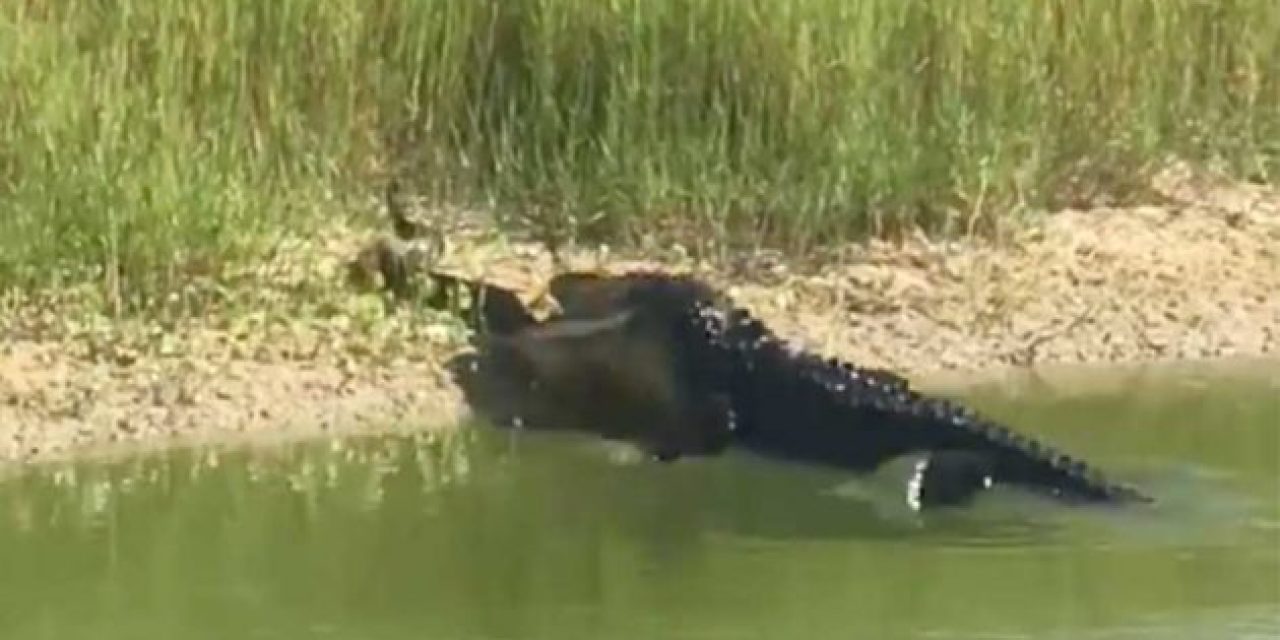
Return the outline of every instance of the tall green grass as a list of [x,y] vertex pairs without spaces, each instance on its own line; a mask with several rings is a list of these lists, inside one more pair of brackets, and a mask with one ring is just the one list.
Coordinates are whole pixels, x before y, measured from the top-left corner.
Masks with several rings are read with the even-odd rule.
[[797,247],[919,224],[935,231],[1093,189],[1121,191],[1140,168],[1169,154],[1225,160],[1238,170],[1273,178],[1280,149],[1280,4],[1258,0],[1131,0],[1126,2],[882,0],[272,0],[150,1],[18,0],[0,8],[0,285],[31,288],[90,282],[126,306],[145,305],[202,273],[217,273],[262,251],[276,232],[344,213],[390,169],[437,202],[492,208],[501,215],[616,237],[654,228],[717,233]]

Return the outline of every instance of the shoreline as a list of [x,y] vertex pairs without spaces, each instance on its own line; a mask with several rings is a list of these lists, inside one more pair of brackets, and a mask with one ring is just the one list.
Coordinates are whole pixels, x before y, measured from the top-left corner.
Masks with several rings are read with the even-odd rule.
[[[963,386],[1045,366],[1096,365],[1138,366],[1257,359],[1280,362],[1280,193],[1275,188],[1176,174],[1158,177],[1159,204],[1060,211],[999,234],[1000,239],[938,242],[917,236],[895,245],[874,241],[842,248],[802,266],[768,254],[741,256],[731,265],[692,262],[678,246],[619,256],[599,248],[562,251],[563,267],[619,271],[642,266],[696,273],[763,318],[776,332],[814,351],[922,379],[922,387]],[[376,296],[356,292],[342,282],[343,264],[369,235],[340,224],[301,241],[281,258],[290,269],[266,268],[235,304],[193,320],[109,322],[57,306],[16,302],[0,323],[0,467],[197,444],[290,440],[323,435],[446,430],[469,414],[441,364],[466,346],[450,319],[410,310],[382,311]],[[481,229],[452,235],[441,266],[533,293],[552,272],[551,258],[538,246]]]
[[[309,443],[320,443],[350,438],[396,436],[431,439],[449,436],[472,418],[459,401],[445,406],[454,413],[408,415],[381,423],[359,418],[331,429],[295,422],[268,428],[215,432],[197,431],[169,436],[85,443],[67,448],[47,451],[30,458],[0,459],[0,482],[36,469],[83,463],[113,463],[143,455],[183,451],[214,451],[260,450]],[[1061,363],[1030,368],[1008,366],[986,371],[937,370],[911,381],[926,392],[961,396],[971,391],[996,385],[1012,396],[1036,393],[1086,393],[1098,387],[1107,388],[1118,378],[1142,378],[1150,375],[1179,377],[1191,370],[1229,376],[1272,373],[1272,386],[1280,392],[1280,354],[1204,360],[1144,360],[1102,363]]]

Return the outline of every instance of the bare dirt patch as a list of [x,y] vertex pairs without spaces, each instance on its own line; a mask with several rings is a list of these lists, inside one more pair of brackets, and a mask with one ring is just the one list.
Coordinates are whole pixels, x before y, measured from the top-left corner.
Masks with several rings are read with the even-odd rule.
[[[803,267],[766,255],[736,256],[731,265],[692,262],[677,246],[638,255],[613,255],[599,248],[562,251],[567,267],[618,271],[639,267],[697,273],[725,289],[784,335],[821,352],[915,376],[1058,363],[1127,362],[1274,355],[1280,351],[1280,194],[1272,188],[1207,178],[1176,169],[1161,175],[1153,185],[1164,201],[1150,206],[1063,211],[1001,233],[999,239],[940,242],[918,237],[897,245],[875,242],[836,250]],[[445,316],[408,309],[386,312],[373,296],[356,293],[344,283],[344,264],[370,236],[344,226],[299,242],[256,276],[238,299],[196,321],[122,323],[78,315],[53,305],[17,300],[0,324],[0,461],[38,461],[103,451],[127,451],[182,443],[272,439],[399,429],[448,428],[468,413],[441,364],[465,345],[459,328]],[[441,267],[495,280],[534,296],[553,270],[551,258],[535,244],[512,241],[481,225],[452,233]]]

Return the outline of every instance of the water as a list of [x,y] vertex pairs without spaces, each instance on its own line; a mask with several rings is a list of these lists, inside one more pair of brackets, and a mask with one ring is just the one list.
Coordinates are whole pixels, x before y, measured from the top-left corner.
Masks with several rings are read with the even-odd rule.
[[450,435],[336,441],[254,450],[200,450],[116,462],[53,466],[0,483],[0,638],[41,639],[333,638],[354,639],[447,638],[1280,638],[1280,366],[1242,370],[1200,367],[1088,376],[1089,384],[1044,385],[1034,382],[973,387],[964,396],[978,407],[1081,454],[1159,497],[1153,510],[1069,509],[1011,492],[987,496],[971,509],[921,518],[899,508],[891,471],[866,480],[736,455],[664,467],[639,461],[629,449],[570,434],[511,434],[479,426]]

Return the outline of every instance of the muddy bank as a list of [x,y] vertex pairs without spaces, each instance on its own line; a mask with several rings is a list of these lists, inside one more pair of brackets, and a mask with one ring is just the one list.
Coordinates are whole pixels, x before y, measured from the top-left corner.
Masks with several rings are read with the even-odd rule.
[[[1280,356],[1280,194],[1276,189],[1170,172],[1157,178],[1158,203],[1147,206],[1063,211],[1000,233],[1000,238],[941,243],[919,237],[898,245],[875,243],[846,247],[800,265],[766,254],[734,257],[723,264],[694,263],[677,246],[626,256],[598,249],[571,249],[560,254],[569,267],[616,270],[645,266],[698,274],[731,292],[781,333],[815,350],[928,380],[957,378],[953,372],[997,372],[1000,368],[1072,363],[1129,363],[1156,360]],[[409,309],[386,312],[372,294],[360,294],[344,282],[344,265],[371,233],[339,225],[318,237],[302,238],[253,275],[239,297],[194,321],[116,323],[78,313],[73,301],[14,299],[0,321],[0,462],[33,461],[185,443],[292,438],[328,433],[446,428],[468,415],[442,364],[465,346],[458,326],[447,317]],[[506,239],[479,224],[452,232],[442,261],[451,270],[494,279],[533,295],[552,272],[552,260],[539,246]]]

